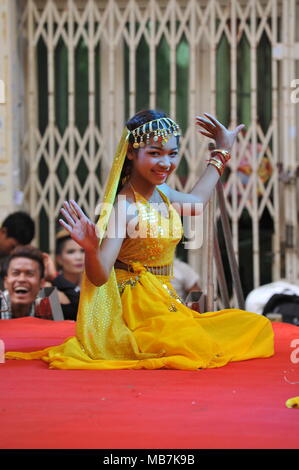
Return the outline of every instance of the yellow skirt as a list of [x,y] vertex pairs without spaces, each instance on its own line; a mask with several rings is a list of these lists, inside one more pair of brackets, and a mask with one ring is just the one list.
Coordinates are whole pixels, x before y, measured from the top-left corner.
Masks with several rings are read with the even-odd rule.
[[[156,276],[148,272],[142,272],[136,281],[126,284],[126,277],[128,273],[117,270],[117,280],[125,285],[121,298],[124,321],[134,338],[143,359],[138,360],[96,359],[90,358],[76,337],[67,338],[64,343],[31,353],[11,352],[6,353],[6,359],[41,359],[49,364],[49,368],[64,369],[156,369],[162,368],[188,370],[221,367],[232,361],[239,361],[257,358],[264,358],[272,356],[274,352],[274,337],[271,323],[266,317],[253,313],[236,309],[228,309],[201,314],[188,308],[176,299],[168,279]],[[118,347],[121,348],[121,341]]]

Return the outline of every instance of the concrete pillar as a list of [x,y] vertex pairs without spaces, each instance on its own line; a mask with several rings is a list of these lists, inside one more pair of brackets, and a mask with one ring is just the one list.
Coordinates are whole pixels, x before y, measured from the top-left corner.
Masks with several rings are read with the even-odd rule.
[[19,114],[19,72],[17,48],[18,41],[17,22],[17,14],[18,4],[17,0],[0,0],[0,223],[11,212],[20,208],[22,204],[22,193],[20,192],[19,171],[20,136],[19,127],[20,118]]

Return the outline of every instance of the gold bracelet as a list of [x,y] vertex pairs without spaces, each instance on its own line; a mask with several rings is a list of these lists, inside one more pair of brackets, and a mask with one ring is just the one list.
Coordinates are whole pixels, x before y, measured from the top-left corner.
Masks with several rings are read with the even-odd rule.
[[214,154],[218,154],[217,153],[222,155],[225,163],[230,160],[231,156],[230,152],[226,150],[218,149],[213,149],[211,152],[211,156],[214,156]]
[[208,161],[208,166],[211,165],[215,167],[219,174],[219,176],[222,176],[225,167],[224,166],[221,161],[214,159],[216,158],[213,158]]
[[209,162],[215,162],[216,165],[220,168],[224,170],[225,166],[225,165],[222,161],[222,160],[215,157],[213,157],[209,159]]

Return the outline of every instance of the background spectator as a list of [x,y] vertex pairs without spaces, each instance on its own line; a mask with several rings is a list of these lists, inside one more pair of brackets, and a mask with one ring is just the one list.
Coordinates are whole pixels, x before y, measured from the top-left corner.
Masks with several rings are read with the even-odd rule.
[[26,212],[19,211],[9,215],[2,223],[0,230],[0,257],[9,255],[14,248],[19,245],[29,245],[34,237],[35,231],[34,222],[30,216]]
[[65,229],[59,231],[56,237],[56,261],[59,271],[60,271],[58,275],[52,277],[51,282],[58,290],[59,299],[60,301],[65,319],[76,320],[80,294],[80,287],[84,266],[84,251],[69,235]]
[[21,211],[17,211],[6,217],[2,223],[0,230],[0,289],[3,289],[3,278],[4,276],[3,267],[8,256],[17,246],[30,244],[34,237],[35,233],[35,227],[34,222],[30,216],[26,213]]
[[6,302],[8,307],[8,311],[1,311],[1,319],[7,319],[28,316],[39,316],[40,318],[53,319],[51,311],[46,309],[42,312],[37,312],[35,306],[35,302],[40,290],[44,285],[44,264],[43,255],[41,251],[31,246],[20,246],[13,251],[6,262],[4,282],[4,286],[6,290],[5,295]]

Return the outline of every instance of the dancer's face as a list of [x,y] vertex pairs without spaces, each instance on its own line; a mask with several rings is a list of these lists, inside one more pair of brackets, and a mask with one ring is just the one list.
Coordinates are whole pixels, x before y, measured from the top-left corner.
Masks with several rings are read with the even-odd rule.
[[142,148],[138,148],[138,152],[131,152],[128,156],[133,162],[133,171],[135,175],[144,179],[148,182],[154,185],[160,185],[164,183],[172,172],[176,169],[179,160],[177,139],[175,136],[171,135],[166,143],[156,142],[151,137],[149,144]]

